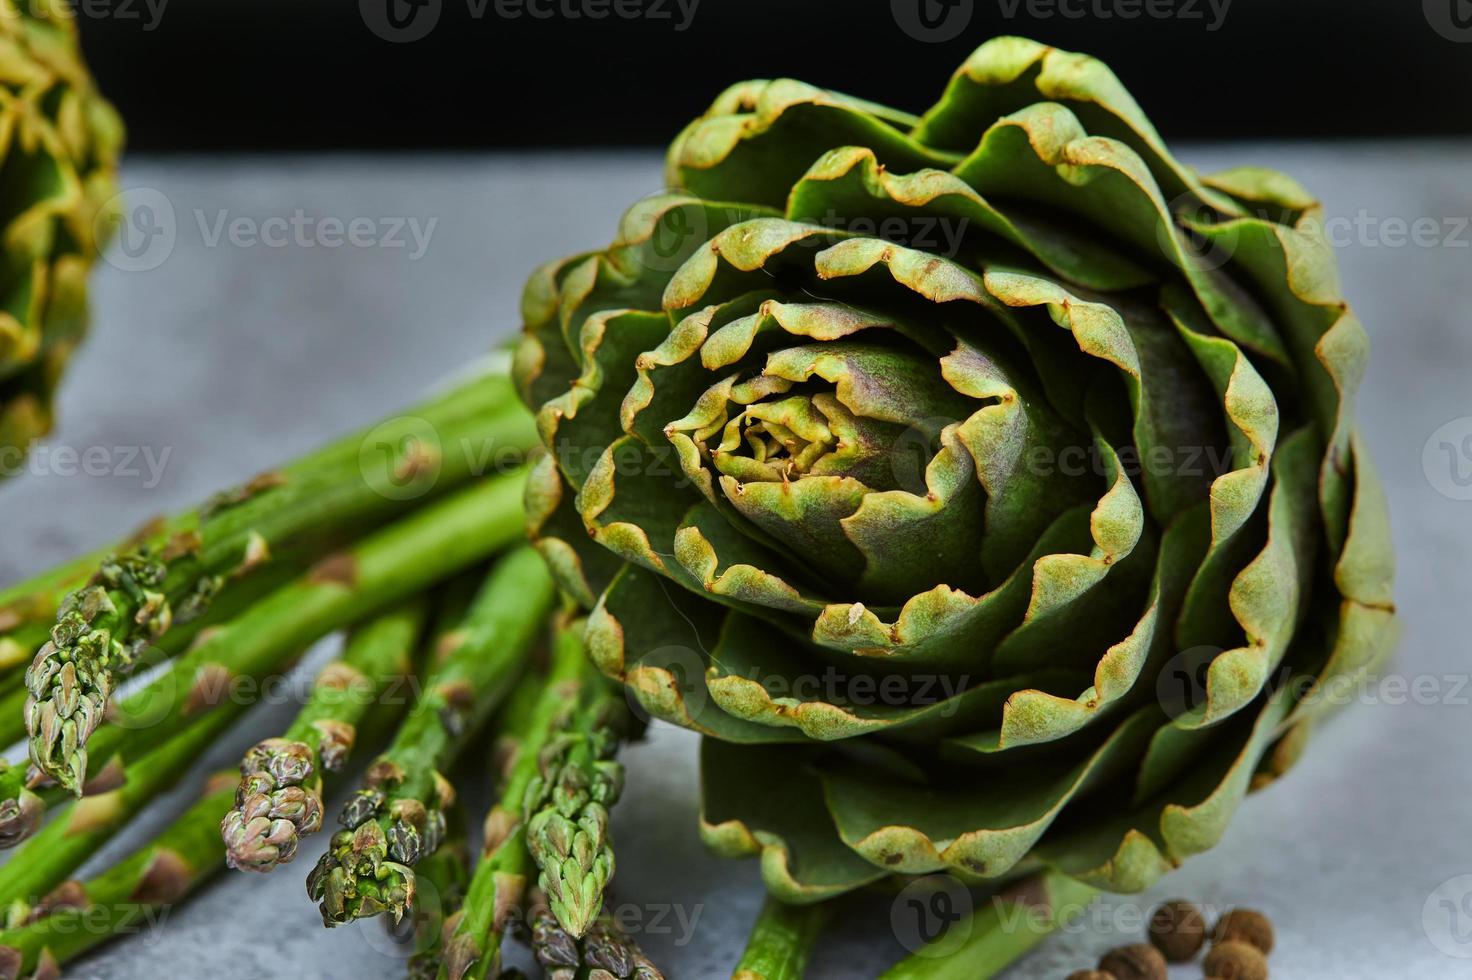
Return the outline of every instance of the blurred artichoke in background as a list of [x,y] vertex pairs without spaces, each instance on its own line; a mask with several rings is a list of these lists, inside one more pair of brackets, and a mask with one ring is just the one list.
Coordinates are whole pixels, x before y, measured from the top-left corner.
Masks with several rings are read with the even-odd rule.
[[84,335],[87,322],[86,278],[98,251],[99,213],[116,194],[116,165],[123,138],[122,125],[113,109],[97,92],[83,62],[70,9],[62,0],[0,0],[0,205],[0,456],[0,479],[16,470],[27,443],[50,430],[52,398],[68,357]]
[[1218,840],[1244,794],[1283,773],[1342,686],[1380,663],[1394,645],[1393,569],[1384,499],[1351,414],[1368,338],[1342,299],[1316,200],[1286,176],[1250,167],[1202,177],[1177,162],[1121,83],[1101,62],[1013,37],[985,43],[955,75],[937,105],[919,117],[783,79],[734,85],[676,139],[668,156],[669,192],[635,205],[610,248],[543,266],[526,289],[518,378],[548,448],[528,489],[533,538],[567,590],[591,607],[589,650],[651,713],[704,734],[704,836],[723,854],[760,854],[767,886],[785,901],[817,901],[889,875],[949,871],[972,882],[1052,867],[1114,891],[1136,891]]

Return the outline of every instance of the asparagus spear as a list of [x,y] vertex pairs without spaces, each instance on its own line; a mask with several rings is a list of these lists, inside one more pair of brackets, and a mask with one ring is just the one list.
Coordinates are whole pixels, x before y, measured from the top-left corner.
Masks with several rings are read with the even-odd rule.
[[422,860],[415,868],[416,892],[413,915],[414,919],[413,952],[408,960],[407,973],[409,980],[432,980],[438,974],[442,960],[444,937],[454,917],[459,914],[469,879],[469,853],[462,820],[452,820],[448,837],[435,852]]
[[[66,788],[82,789],[82,773],[94,776],[110,765],[124,764],[180,730],[199,713],[229,696],[231,684],[259,680],[296,652],[329,633],[417,592],[520,538],[522,530],[520,471],[476,483],[361,540],[351,550],[326,559],[301,579],[275,593],[226,626],[208,634],[158,678],[117,705],[120,722],[100,728],[89,751],[79,746],[68,749],[77,759],[77,776]],[[48,801],[30,790],[12,769],[0,775],[0,814],[9,813],[10,824],[2,826],[12,840],[29,836],[47,803],[63,798],[60,788],[45,789]]]
[[[24,975],[58,977],[60,966],[113,937],[159,921],[160,913],[184,898],[211,875],[224,868],[224,846],[217,829],[218,814],[233,804],[238,776],[226,770],[206,779],[202,798],[147,845],[87,882],[67,881],[32,906],[21,902],[11,907],[5,931],[0,932],[0,980],[15,980]],[[391,701],[366,716],[359,727],[359,743],[366,746],[380,745],[402,715],[401,706]]]
[[562,927],[548,905],[544,894],[538,892],[534,895],[531,916],[532,949],[545,971],[546,980],[663,980],[663,975],[611,918],[605,916],[595,920],[582,940],[576,939]]
[[[412,485],[415,478],[429,473],[437,490],[465,484],[487,461],[465,446],[528,447],[536,441],[531,424],[506,378],[482,378],[420,410],[417,417],[389,421],[361,436],[350,438],[208,503],[195,514],[197,528],[171,528],[167,538],[103,560],[91,582],[63,599],[51,635],[24,676],[29,694],[26,717],[32,763],[44,774],[78,793],[86,770],[86,748],[120,675],[175,622],[197,617],[230,578],[247,573],[286,548],[320,554],[326,544],[415,507],[427,489]],[[375,477],[383,462],[370,455],[375,447],[387,449],[388,478]],[[442,448],[434,451],[416,436],[426,431],[436,434]]]
[[[285,563],[279,563],[231,590],[202,617],[190,624],[176,627],[143,653],[135,666],[139,668],[171,659],[189,647],[201,633],[231,618],[288,581],[293,569]],[[0,760],[0,849],[8,848],[25,839],[44,810],[43,802],[23,789],[27,779],[24,766],[13,767]],[[29,695],[17,675],[14,687],[0,698],[0,744],[11,744],[25,736],[24,705]]]
[[804,975],[808,961],[827,915],[828,907],[823,904],[801,906],[787,905],[769,897],[766,901],[751,934],[745,951],[733,975],[733,980],[799,980]]
[[322,828],[322,773],[340,771],[354,745],[358,723],[369,709],[412,672],[412,654],[423,628],[426,611],[424,601],[413,601],[384,613],[354,631],[341,658],[327,665],[318,675],[310,699],[283,736],[262,741],[247,752],[240,765],[241,779],[234,806],[220,823],[229,867],[265,873],[294,859],[301,839]]
[[387,911],[397,920],[414,898],[414,864],[434,851],[443,836],[443,810],[453,799],[454,790],[441,772],[449,766],[475,727],[493,708],[517,678],[528,650],[550,611],[556,590],[538,554],[525,546],[499,561],[477,598],[459,635],[440,649],[426,689],[388,749],[370,768],[363,787],[345,806],[338,820],[346,829],[337,833],[307,880],[308,895],[319,902],[325,925],[332,926]]
[[975,910],[968,921],[954,924],[967,938],[953,949],[922,948],[884,973],[880,980],[983,980],[995,976],[1052,932],[1083,912],[1098,890],[1058,872],[1044,872],[1013,886]]
[[462,909],[449,922],[433,977],[450,978],[496,976],[502,935],[513,916],[518,915],[532,864],[526,845],[520,806],[527,786],[535,774],[537,753],[550,734],[554,715],[566,695],[568,683],[575,685],[582,650],[565,642],[561,634],[554,646],[552,664],[546,677],[526,674],[502,715],[493,755],[501,780],[501,799],[484,818],[482,851],[468,887]]
[[66,962],[113,936],[155,923],[161,910],[183,899],[220,866],[222,847],[214,827],[220,810],[229,806],[234,793],[235,775],[226,771],[208,779],[203,797],[151,843],[87,882],[66,882],[0,933],[0,980],[17,980],[44,965],[54,972],[58,964]]
[[[575,937],[582,937],[602,909],[604,891],[614,872],[614,853],[608,827],[609,808],[616,803],[624,784],[624,769],[613,757],[631,723],[627,705],[620,693],[587,665],[577,693],[565,699],[554,722],[552,735],[539,752],[539,770],[526,789],[524,804],[528,848],[540,871],[538,883],[559,923]],[[565,640],[580,646],[581,640]]]
[[210,744],[246,710],[244,701],[217,710],[128,768],[123,786],[80,800],[39,831],[12,859],[0,867],[0,909],[18,901],[31,901],[55,888],[76,870],[158,794],[168,790]]

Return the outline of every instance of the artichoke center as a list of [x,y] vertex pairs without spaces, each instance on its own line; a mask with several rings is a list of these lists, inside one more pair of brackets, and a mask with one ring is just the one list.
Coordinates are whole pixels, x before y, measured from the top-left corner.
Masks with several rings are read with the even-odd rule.
[[712,450],[712,463],[722,473],[739,481],[779,482],[808,474],[837,448],[840,440],[829,420],[839,407],[831,394],[796,395],[776,401],[751,405],[726,423],[721,433],[721,441]]

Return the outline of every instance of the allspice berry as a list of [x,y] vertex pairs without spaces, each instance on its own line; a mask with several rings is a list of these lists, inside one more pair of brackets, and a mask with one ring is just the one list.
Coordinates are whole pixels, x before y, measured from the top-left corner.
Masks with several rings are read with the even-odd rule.
[[1102,971],[1085,969],[1076,971],[1070,974],[1066,980],[1118,980],[1112,974]]
[[1261,913],[1250,909],[1233,909],[1221,918],[1216,926],[1213,938],[1214,942],[1238,941],[1247,943],[1255,947],[1265,956],[1271,954],[1274,944],[1274,929],[1269,919]]
[[1204,945],[1207,932],[1207,924],[1198,907],[1184,900],[1173,900],[1160,905],[1152,915],[1148,929],[1150,942],[1162,953],[1169,962],[1182,963],[1191,961]]
[[1204,971],[1207,976],[1224,980],[1267,980],[1269,974],[1266,958],[1257,947],[1246,942],[1235,940],[1229,940],[1214,945],[1204,961]]
[[1118,947],[1105,954],[1099,962],[1098,969],[1113,976],[1117,980],[1168,980],[1168,968],[1165,958],[1159,950],[1146,942]]

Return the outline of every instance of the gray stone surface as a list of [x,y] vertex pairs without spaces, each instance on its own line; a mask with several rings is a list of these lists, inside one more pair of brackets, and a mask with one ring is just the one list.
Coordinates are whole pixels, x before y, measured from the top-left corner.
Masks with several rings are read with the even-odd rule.
[[[37,460],[37,471],[0,487],[0,583],[43,568],[155,513],[179,507],[406,402],[514,330],[521,282],[533,263],[608,240],[622,204],[659,188],[660,166],[652,154],[515,157],[131,161],[125,183],[160,192],[174,211],[175,241],[165,260],[145,251],[134,272],[104,265],[96,278],[96,333],[67,380],[55,447],[146,448],[165,463],[160,480],[138,475],[69,476],[64,456]],[[1468,689],[1472,503],[1445,496],[1450,470],[1423,467],[1423,446],[1443,424],[1472,416],[1472,336],[1464,298],[1472,267],[1466,219],[1472,212],[1472,145],[1410,144],[1209,148],[1185,154],[1206,169],[1249,161],[1275,163],[1318,191],[1333,216],[1370,219],[1341,253],[1347,291],[1375,341],[1376,355],[1361,398],[1361,418],[1391,495],[1402,566],[1399,594],[1407,629],[1394,677],[1435,679],[1431,698],[1400,697],[1386,685],[1326,726],[1293,776],[1246,803],[1222,844],[1142,898],[1101,905],[1092,928],[1057,937],[1007,975],[1028,980],[1060,977],[1136,934],[1131,918],[1154,901],[1175,893],[1213,904],[1247,903],[1268,910],[1280,928],[1273,975],[1303,980],[1374,976],[1461,977],[1472,969],[1472,921],[1472,900],[1443,881],[1472,872],[1472,783],[1465,775],[1472,723]],[[760,900],[757,869],[706,855],[696,838],[697,782],[694,739],[663,726],[630,754],[629,801],[618,810],[618,902],[646,907],[644,944],[676,979],[727,976]],[[150,933],[81,962],[69,975],[114,980],[159,976],[360,978],[402,974],[376,923],[324,932],[300,884],[319,847],[309,847],[292,869],[267,877],[226,876]],[[422,257],[410,258],[415,247],[276,246],[210,239],[219,220],[291,218],[297,208],[313,218],[437,221]],[[847,916],[809,976],[827,979],[874,976],[901,953],[883,907]],[[181,808],[207,769],[230,763],[253,735],[239,731],[120,843],[139,842]],[[1439,245],[1396,244],[1396,224],[1424,217],[1437,221]],[[278,704],[255,716],[251,732],[275,730],[292,710]],[[698,918],[691,938],[682,934],[681,918]]]

